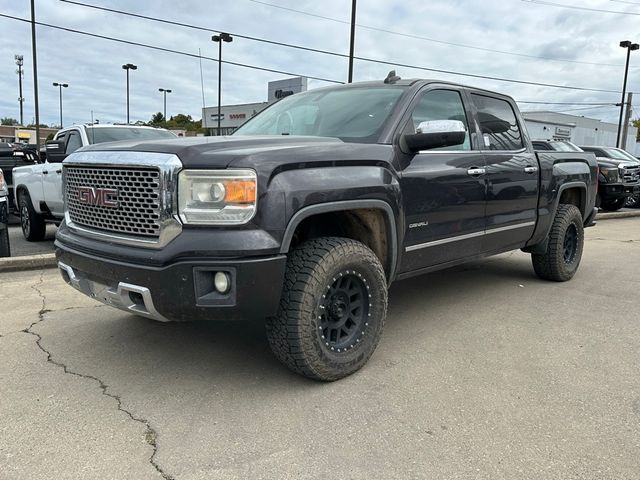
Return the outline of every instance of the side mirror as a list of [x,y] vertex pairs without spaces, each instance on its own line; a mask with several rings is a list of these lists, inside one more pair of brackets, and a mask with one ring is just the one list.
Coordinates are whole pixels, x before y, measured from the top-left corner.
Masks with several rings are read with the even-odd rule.
[[465,142],[466,134],[466,129],[464,123],[458,120],[435,120],[429,121],[421,122],[417,128],[415,134],[404,134],[403,139],[409,151],[416,152],[437,148],[459,145]]
[[47,141],[46,144],[46,158],[49,163],[60,163],[66,158],[65,149],[65,141]]

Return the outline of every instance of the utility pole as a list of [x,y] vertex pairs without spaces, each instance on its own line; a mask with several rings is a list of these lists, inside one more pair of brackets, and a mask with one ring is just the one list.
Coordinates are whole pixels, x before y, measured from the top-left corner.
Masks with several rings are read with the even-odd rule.
[[619,148],[625,149],[627,142],[628,133],[632,110],[632,101],[633,93],[629,92],[627,96],[625,119],[623,125],[622,137]]
[[351,24],[350,35],[350,43],[349,62],[348,79],[348,83],[352,83],[353,77],[354,48],[355,44],[355,39],[356,5],[356,0],[352,0]]
[[23,72],[24,59],[23,55],[14,55],[15,62],[18,67],[17,73],[19,77],[19,97],[20,123],[21,127],[24,125],[23,104],[24,100],[23,95],[22,81],[24,73]]
[[36,29],[35,16],[35,0],[31,0],[31,22],[32,44],[33,67],[34,87],[35,118],[36,130],[36,149],[39,153],[40,143],[40,131],[39,108],[38,86],[37,63]]

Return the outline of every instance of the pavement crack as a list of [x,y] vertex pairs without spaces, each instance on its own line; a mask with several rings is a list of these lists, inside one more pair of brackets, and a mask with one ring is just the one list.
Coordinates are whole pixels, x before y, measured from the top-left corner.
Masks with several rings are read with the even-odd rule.
[[63,369],[64,373],[96,382],[100,389],[102,394],[116,401],[118,410],[122,412],[126,415],[133,421],[141,424],[146,428],[145,435],[145,440],[153,449],[149,462],[165,480],[175,480],[175,477],[163,470],[157,462],[155,458],[158,452],[157,440],[158,436],[157,432],[147,419],[135,416],[132,412],[126,409],[123,405],[120,396],[109,392],[109,386],[96,376],[81,373],[73,371],[65,364],[53,359],[52,355],[42,344],[43,337],[32,329],[37,325],[45,321],[45,314],[52,311],[46,307],[46,297],[40,288],[44,281],[44,270],[42,270],[38,282],[30,287],[36,291],[42,301],[41,307],[38,313],[38,320],[22,331],[36,337],[36,345],[46,356],[47,362]]

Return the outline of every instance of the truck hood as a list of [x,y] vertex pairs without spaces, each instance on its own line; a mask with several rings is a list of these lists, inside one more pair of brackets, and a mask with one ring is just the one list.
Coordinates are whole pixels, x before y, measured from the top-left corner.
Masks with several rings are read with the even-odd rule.
[[[282,164],[298,162],[349,160],[380,160],[389,157],[389,147],[380,145],[345,143],[336,138],[293,136],[232,136],[228,137],[195,137],[157,141],[129,141],[98,144],[81,148],[79,152],[119,151],[138,152],[150,152],[174,154],[180,159],[185,168],[226,168],[230,166],[249,167],[268,164],[273,168]],[[385,150],[386,154],[381,153],[381,148]]]

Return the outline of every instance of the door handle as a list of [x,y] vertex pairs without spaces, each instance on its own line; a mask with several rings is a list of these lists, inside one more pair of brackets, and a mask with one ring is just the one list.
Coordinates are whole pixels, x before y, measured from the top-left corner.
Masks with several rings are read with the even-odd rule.
[[482,175],[486,173],[486,170],[483,168],[471,168],[467,170],[468,175],[475,176],[477,176]]
[[61,174],[62,172],[61,168],[60,170],[58,170],[54,171],[58,174]]
[[47,171],[42,171],[43,174],[46,175],[50,172]]
[[528,174],[532,174],[537,172],[538,171],[538,167],[530,166],[528,166],[524,168],[524,172]]

